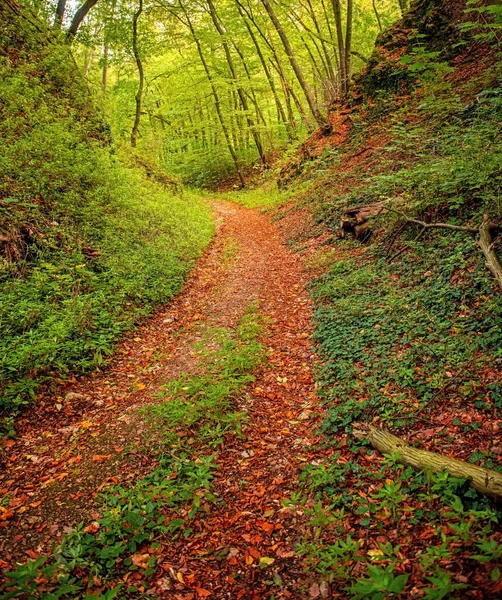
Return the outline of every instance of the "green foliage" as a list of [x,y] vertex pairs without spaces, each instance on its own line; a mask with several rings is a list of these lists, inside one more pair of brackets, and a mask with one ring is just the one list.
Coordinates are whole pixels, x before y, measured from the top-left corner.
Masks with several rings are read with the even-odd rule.
[[[291,193],[286,190],[279,189],[275,180],[264,183],[257,188],[238,191],[234,191],[231,196],[232,201],[249,208],[276,208],[287,202],[291,197]],[[225,199],[225,193],[221,193],[216,196]]]
[[[476,251],[473,241],[459,238],[452,249],[449,239],[442,238],[434,245],[418,248],[416,254],[405,256],[399,264],[389,266],[381,261],[361,267],[353,262],[338,263],[314,285],[313,292],[318,302],[316,338],[325,360],[318,374],[321,396],[328,402],[329,412],[324,428],[328,431],[348,428],[353,421],[373,418],[378,414],[384,421],[400,423],[399,419],[414,417],[415,411],[424,409],[440,390],[447,387],[450,378],[462,372],[462,384],[453,393],[461,393],[466,401],[475,400],[479,392],[478,373],[481,366],[499,354],[502,334],[500,324],[502,307],[499,301],[489,296],[490,284],[481,265],[472,268],[472,256]],[[480,288],[486,290],[470,319],[465,318],[465,309],[477,302]],[[480,327],[487,333],[483,336],[473,335]],[[453,283],[455,276],[461,272],[463,279]],[[399,276],[400,287],[391,284]]]
[[[3,83],[0,92],[0,132],[5,143],[0,162],[0,204],[2,256],[0,263],[0,412],[14,412],[35,395],[38,384],[50,378],[88,370],[104,363],[120,334],[179,291],[190,267],[211,239],[213,227],[208,209],[202,199],[193,193],[177,196],[146,180],[139,171],[124,168],[108,144],[106,130],[83,82],[75,74],[67,48],[55,44],[45,47],[27,31],[16,57],[0,57],[0,71]],[[35,47],[40,55],[32,56]]]
[[217,340],[219,346],[216,350],[205,352],[206,370],[202,375],[184,375],[169,384],[161,394],[167,398],[165,402],[147,407],[145,411],[150,422],[162,432],[163,442],[169,447],[177,440],[179,431],[190,432],[187,441],[189,445],[198,440],[212,447],[218,447],[222,442],[225,434],[230,430],[240,433],[243,414],[232,410],[232,399],[241,388],[255,379],[252,373],[264,359],[264,349],[258,340],[263,323],[257,312],[256,306],[252,304],[239,323],[236,337],[232,337],[229,331],[211,329],[206,332],[207,339]]
[[350,591],[354,599],[360,599],[383,600],[387,598],[391,595],[398,596],[402,593],[406,585],[409,575],[405,574],[401,575],[394,575],[394,565],[386,567],[379,567],[372,565],[368,565],[368,577],[358,579],[357,582],[350,587]]

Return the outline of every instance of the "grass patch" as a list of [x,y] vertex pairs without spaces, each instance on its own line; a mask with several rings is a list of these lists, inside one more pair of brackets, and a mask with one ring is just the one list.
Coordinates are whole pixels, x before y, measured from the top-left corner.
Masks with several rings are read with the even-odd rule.
[[[248,208],[264,208],[269,209],[276,208],[284,204],[290,200],[292,196],[291,190],[280,190],[276,181],[271,180],[259,187],[232,192],[230,198],[234,202]],[[222,193],[217,195],[217,198],[226,199],[230,195]]]

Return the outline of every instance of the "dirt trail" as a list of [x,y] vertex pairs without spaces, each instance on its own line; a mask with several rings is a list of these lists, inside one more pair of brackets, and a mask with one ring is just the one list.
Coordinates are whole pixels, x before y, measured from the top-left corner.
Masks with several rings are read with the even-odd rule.
[[[279,232],[266,215],[228,203],[216,203],[215,209],[219,224],[216,239],[195,268],[182,294],[122,343],[115,356],[103,371],[69,383],[63,397],[45,396],[34,412],[22,419],[19,438],[4,448],[4,468],[0,475],[0,492],[5,498],[0,516],[0,546],[6,549],[2,557],[9,563],[48,551],[76,523],[93,515],[97,491],[108,482],[134,480],[151,469],[151,459],[141,451],[143,431],[137,408],[154,401],[162,384],[184,372],[197,370],[199,356],[193,347],[209,326],[233,327],[251,301],[259,300],[260,312],[271,319],[266,342],[270,358],[250,390],[238,401],[251,417],[242,438],[230,440],[219,454],[216,493],[225,502],[208,508],[204,518],[195,518],[192,537],[163,543],[161,566],[153,588],[162,598],[196,598],[195,584],[212,592],[210,598],[302,598],[305,592],[301,565],[293,550],[300,537],[304,514],[280,504],[294,490],[299,470],[311,454],[317,420],[322,417],[312,379],[311,304],[305,288],[307,279],[298,256],[284,244]],[[273,569],[260,566],[260,556],[273,559]],[[136,449],[129,453],[123,451],[132,442]]]

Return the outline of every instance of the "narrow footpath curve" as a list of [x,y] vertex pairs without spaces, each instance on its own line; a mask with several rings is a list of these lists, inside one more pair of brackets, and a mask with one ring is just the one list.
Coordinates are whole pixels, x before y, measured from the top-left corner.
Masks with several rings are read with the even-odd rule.
[[[294,490],[300,468],[312,457],[316,428],[322,418],[312,375],[311,304],[306,289],[307,278],[299,257],[283,243],[279,231],[267,215],[229,203],[214,203],[219,224],[216,239],[194,270],[182,294],[124,341],[104,371],[71,382],[64,396],[43,398],[36,409],[22,420],[19,437],[4,448],[4,468],[0,474],[0,493],[5,499],[0,516],[0,547],[4,548],[3,559],[9,565],[46,552],[80,521],[96,517],[96,494],[109,482],[125,482],[139,478],[151,468],[150,459],[141,449],[143,430],[138,408],[159,400],[156,395],[163,384],[185,372],[197,370],[198,354],[194,347],[208,327],[234,327],[251,301],[258,300],[260,312],[270,319],[267,336],[268,362],[238,404],[248,411],[249,419],[241,438],[229,440],[217,457],[216,493],[224,502],[209,506],[204,516],[194,519],[192,536],[165,543],[152,591],[162,598],[197,599],[196,586],[211,591],[211,598],[308,598],[308,585],[294,547],[302,537],[303,512],[281,504]],[[123,451],[133,443],[133,452]]]

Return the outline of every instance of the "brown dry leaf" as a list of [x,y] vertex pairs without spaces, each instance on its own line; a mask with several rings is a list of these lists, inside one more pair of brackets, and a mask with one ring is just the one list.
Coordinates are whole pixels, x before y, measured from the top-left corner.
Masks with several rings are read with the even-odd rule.
[[95,455],[92,457],[92,461],[95,462],[99,463],[103,462],[111,457],[111,454],[106,454],[108,455]]
[[150,557],[151,556],[147,553],[142,554],[140,553],[135,553],[131,558],[132,564],[137,567],[143,569],[147,569],[148,567],[148,561]]

